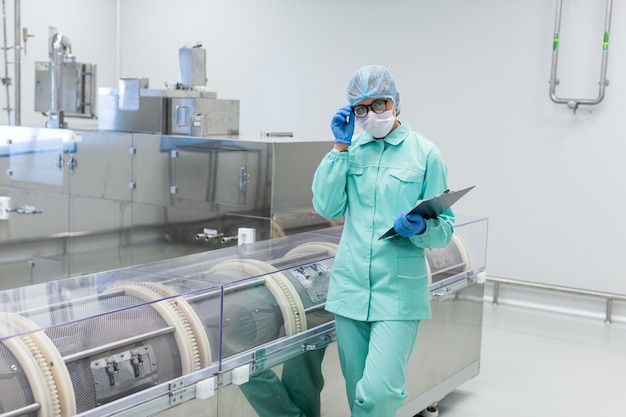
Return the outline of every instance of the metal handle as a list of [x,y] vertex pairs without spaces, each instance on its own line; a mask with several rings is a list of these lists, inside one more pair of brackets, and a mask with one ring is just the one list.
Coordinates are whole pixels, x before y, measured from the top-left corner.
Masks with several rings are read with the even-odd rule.
[[24,215],[39,214],[44,212],[42,210],[30,205],[25,205],[17,208],[6,208],[6,212],[9,213],[16,213],[22,215]]
[[64,158],[62,153],[59,153],[55,162],[55,166],[60,169],[62,169],[64,164]]
[[247,171],[245,167],[240,167],[239,184],[240,191],[245,192],[247,188],[248,178]]
[[266,132],[265,135],[267,137],[294,137],[294,136],[293,132]]
[[68,159],[67,165],[69,168],[70,172],[74,172],[78,164],[78,163],[74,155],[75,154],[70,154],[69,161]]
[[612,0],[607,0],[605,19],[605,25],[603,37],[603,46],[601,68],[601,76],[599,84],[599,93],[597,97],[592,99],[578,98],[560,98],[555,94],[556,86],[559,82],[556,75],[557,71],[558,55],[558,49],[560,38],[560,29],[562,6],[563,0],[557,0],[554,36],[553,41],[553,48],[550,87],[550,97],[553,102],[560,104],[565,104],[575,112],[580,104],[587,105],[594,105],[598,104],[603,100],[605,93],[605,87],[609,84],[606,78],[608,55],[608,51],[610,27],[612,12]]
[[181,106],[179,105],[175,107],[176,117],[176,122],[179,127],[186,126],[188,125],[188,121],[189,117],[188,118],[189,107],[185,106]]

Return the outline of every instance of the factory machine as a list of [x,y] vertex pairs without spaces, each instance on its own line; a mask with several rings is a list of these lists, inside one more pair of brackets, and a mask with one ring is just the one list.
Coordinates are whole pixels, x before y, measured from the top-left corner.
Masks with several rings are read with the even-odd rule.
[[71,41],[54,27],[50,27],[48,44],[49,54],[49,61],[39,61],[35,63],[35,110],[47,116],[46,126],[52,128],[61,128],[66,127],[65,117],[71,117],[92,118],[96,117],[96,100],[97,68],[95,64],[78,62],[72,52]]
[[332,141],[304,141],[291,137],[268,137],[244,138],[239,136],[239,100],[217,99],[217,93],[206,90],[206,51],[198,44],[179,48],[179,81],[163,90],[150,88],[145,78],[119,79],[118,88],[98,88],[98,106],[95,105],[95,66],[89,71],[76,62],[69,39],[51,27],[50,61],[36,64],[36,110],[49,113],[48,127],[64,127],[63,117],[94,117],[97,109],[98,127],[97,131],[0,126],[0,289],[28,285],[236,245],[239,240],[261,240],[334,225],[314,212],[310,184],[319,161],[332,147]]
[[159,89],[149,88],[149,80],[145,78],[123,78],[119,80],[117,88],[99,88],[98,93],[98,126],[99,130],[127,131],[203,137],[211,135],[237,135],[239,131],[239,100],[221,99],[217,97],[217,93],[206,90],[206,50],[199,44],[179,49],[179,82],[167,89]]
[[51,280],[124,267],[234,245],[241,239],[251,237],[238,235],[241,228],[254,230],[256,241],[331,226],[331,222],[316,214],[312,206],[311,179],[319,162],[333,144],[327,141],[297,141],[292,138],[264,138],[246,139],[230,136],[201,137],[150,133],[105,131],[80,131],[0,126],[0,289],[45,282]]
[[[336,226],[133,266],[9,290],[0,292],[0,370],[0,417],[114,416],[255,416],[262,402],[275,402],[274,394],[253,395],[259,378],[276,385],[277,390],[286,388],[279,375],[307,354],[310,365],[291,385],[307,379],[306,370],[319,369],[326,381],[323,390],[309,394],[320,397],[323,417],[346,416],[348,412],[334,339],[334,317],[324,309],[329,277],[343,226]],[[453,239],[446,248],[426,250],[433,319],[421,324],[415,351],[409,365],[407,388],[409,396],[398,417],[415,415],[479,372],[480,350],[487,227],[487,219],[458,217]]]

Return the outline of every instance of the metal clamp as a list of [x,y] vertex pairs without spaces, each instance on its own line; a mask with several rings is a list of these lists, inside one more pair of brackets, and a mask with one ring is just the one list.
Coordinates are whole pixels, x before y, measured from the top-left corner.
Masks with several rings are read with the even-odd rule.
[[304,352],[306,352],[320,349],[327,346],[331,343],[333,342],[333,337],[329,335],[326,335],[323,340],[318,343],[314,344],[303,344],[300,349]]
[[22,215],[24,215],[39,214],[44,212],[42,210],[30,205],[25,205],[17,208],[6,208],[6,212],[9,213],[16,213]]

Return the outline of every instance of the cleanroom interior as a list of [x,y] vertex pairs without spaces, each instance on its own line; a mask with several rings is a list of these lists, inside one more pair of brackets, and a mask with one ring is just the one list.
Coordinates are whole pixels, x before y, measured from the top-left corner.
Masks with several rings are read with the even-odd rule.
[[[490,219],[486,247],[487,273],[481,373],[441,402],[440,415],[471,412],[525,415],[529,409],[501,401],[488,408],[493,396],[486,391],[499,384],[493,379],[525,375],[530,367],[513,367],[505,374],[492,361],[509,350],[511,363],[523,363],[524,343],[531,345],[536,360],[556,346],[592,361],[594,357],[619,357],[626,349],[623,327],[626,322],[626,266],[621,259],[626,221],[626,199],[620,192],[626,173],[625,144],[626,70],[626,8],[618,1],[562,0],[558,48],[558,97],[595,98],[598,94],[603,58],[607,53],[605,95],[599,104],[572,107],[549,98],[558,1],[454,0],[444,2],[400,0],[386,3],[369,0],[294,2],[283,0],[206,1],[126,0],[88,2],[73,0],[38,1],[22,0],[5,4],[8,45],[14,45],[14,15],[18,4],[22,26],[28,28],[28,36],[21,39],[20,126],[43,127],[47,118],[35,109],[35,62],[48,60],[48,36],[51,25],[72,40],[72,52],[80,62],[98,64],[97,87],[116,88],[120,78],[146,77],[151,88],[163,89],[177,81],[179,47],[200,42],[206,51],[206,88],[224,99],[239,100],[239,140],[261,142],[268,132],[293,132],[292,142],[331,142],[329,118],[344,101],[344,81],[357,66],[377,62],[391,68],[399,86],[403,107],[401,118],[438,145],[447,162],[449,183],[453,190],[476,184],[476,188],[453,207],[456,213]],[[615,376],[624,373],[623,360],[600,365],[598,375],[584,369],[589,385],[560,380],[550,385],[561,404],[551,415],[566,410],[565,401],[577,404],[571,415],[588,415],[601,402],[606,411],[617,411],[617,403],[609,396],[571,400],[562,395],[589,386],[598,392],[615,388]],[[12,63],[4,75],[13,81],[6,94],[0,94],[0,127],[15,124],[15,77]],[[97,131],[98,119],[66,118],[70,130]],[[521,383],[507,385],[512,402],[534,403],[525,395],[527,388]],[[120,267],[150,259],[139,256],[134,261],[119,250]],[[605,36],[607,4],[612,6],[610,37]],[[134,222],[117,210],[115,222]],[[0,236],[9,241],[5,223],[0,220]],[[564,375],[566,367],[553,367],[551,376]],[[50,264],[50,270],[64,278],[64,270]],[[19,246],[4,245],[5,251],[19,250]],[[7,50],[7,59],[13,63],[13,50]],[[112,140],[125,152],[126,143]],[[12,283],[0,282],[0,288],[10,288]],[[65,210],[64,200],[54,209]]]

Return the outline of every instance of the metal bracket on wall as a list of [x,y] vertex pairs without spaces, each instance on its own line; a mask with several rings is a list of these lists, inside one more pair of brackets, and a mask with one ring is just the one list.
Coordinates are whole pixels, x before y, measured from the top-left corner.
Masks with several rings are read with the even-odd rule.
[[575,113],[579,105],[597,105],[603,100],[605,93],[605,88],[609,83],[606,78],[607,68],[609,39],[613,0],[607,0],[606,9],[602,51],[601,72],[601,77],[599,83],[599,93],[597,97],[591,99],[581,98],[560,98],[556,96],[556,85],[560,84],[556,76],[557,70],[558,54],[558,50],[560,38],[560,30],[562,6],[563,0],[557,0],[552,59],[550,86],[550,97],[552,101],[558,104],[566,104]]

